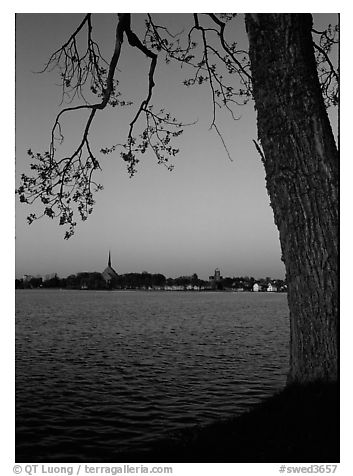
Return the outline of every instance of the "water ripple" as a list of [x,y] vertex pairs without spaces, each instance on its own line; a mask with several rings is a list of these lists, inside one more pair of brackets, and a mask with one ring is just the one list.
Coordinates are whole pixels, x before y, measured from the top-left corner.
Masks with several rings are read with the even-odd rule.
[[157,440],[187,427],[202,425],[238,414],[260,399],[272,393],[284,385],[288,362],[288,311],[285,296],[277,294],[227,293],[142,293],[38,290],[18,290],[16,294],[16,461],[97,461],[101,458],[134,450],[146,450]]

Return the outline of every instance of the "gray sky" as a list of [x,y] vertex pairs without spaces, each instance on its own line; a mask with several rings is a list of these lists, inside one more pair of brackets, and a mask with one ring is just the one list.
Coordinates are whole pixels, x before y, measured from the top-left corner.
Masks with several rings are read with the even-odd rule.
[[[182,122],[198,121],[196,125],[185,129],[178,143],[181,150],[175,159],[173,173],[158,164],[152,154],[143,155],[136,176],[130,179],[118,151],[110,156],[102,156],[100,161],[103,171],[96,179],[105,187],[96,197],[94,212],[86,222],[79,222],[74,236],[67,241],[63,239],[65,229],[46,217],[28,226],[25,216],[37,210],[16,203],[16,276],[57,272],[61,277],[81,271],[102,271],[106,265],[109,248],[112,254],[112,263],[118,273],[149,271],[172,276],[196,273],[206,279],[219,266],[224,276],[240,275],[284,277],[284,268],[280,258],[279,240],[265,186],[264,169],[252,141],[256,136],[256,119],[252,103],[236,111],[241,120],[232,121],[227,113],[220,110],[218,123],[233,161],[229,160],[218,136],[209,127],[212,119],[210,96],[207,87],[187,88],[181,84],[186,70],[173,65],[157,65],[156,84],[151,102],[161,107],[166,107]],[[44,151],[48,147],[50,131],[61,100],[56,73],[33,74],[41,69],[52,52],[60,46],[81,21],[83,15],[63,14],[19,14],[16,26],[16,186],[21,172],[28,172],[29,161],[25,150]],[[134,51],[125,44],[118,67],[121,90],[126,98],[137,102],[146,95],[148,64],[139,51]],[[92,128],[90,139],[95,150],[124,141],[135,108],[121,111],[116,108],[100,113]],[[95,36],[102,46],[104,54],[109,58],[113,47],[115,19],[113,15],[97,15],[94,19]],[[66,148],[78,143],[82,122],[80,116],[73,113],[64,130]],[[169,16],[167,20],[176,33],[189,20],[187,15]],[[239,17],[234,26],[234,40],[246,42],[243,19]],[[324,25],[326,19],[322,14],[318,20]],[[335,23],[335,15],[327,20]],[[142,18],[137,18],[137,28]]]

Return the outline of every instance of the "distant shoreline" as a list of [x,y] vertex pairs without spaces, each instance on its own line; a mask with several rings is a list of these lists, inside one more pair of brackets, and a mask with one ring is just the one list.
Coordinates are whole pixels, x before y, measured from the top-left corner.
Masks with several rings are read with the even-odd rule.
[[55,287],[37,287],[35,288],[28,287],[24,288],[16,288],[16,290],[22,291],[26,291],[28,290],[33,291],[37,290],[44,291],[52,290],[69,291],[80,291],[85,292],[90,291],[101,292],[142,292],[149,293],[153,292],[174,293],[223,293],[240,294],[244,293],[261,294],[287,294],[287,291],[262,291],[244,290],[240,291],[229,289],[198,289],[200,290],[178,289],[173,290],[165,289],[141,289],[137,288],[125,289],[83,289],[77,288]]

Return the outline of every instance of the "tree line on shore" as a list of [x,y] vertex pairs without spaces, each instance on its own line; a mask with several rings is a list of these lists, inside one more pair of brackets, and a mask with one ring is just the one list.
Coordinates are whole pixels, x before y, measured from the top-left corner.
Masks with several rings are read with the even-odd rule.
[[110,282],[106,282],[101,273],[97,272],[82,272],[70,275],[65,278],[60,278],[56,273],[47,278],[29,276],[15,280],[15,289],[22,289],[51,288],[74,289],[145,289],[168,290],[205,290],[212,289],[223,290],[252,291],[255,283],[259,285],[260,290],[266,290],[270,283],[276,287],[277,291],[286,291],[286,284],[284,280],[278,279],[272,279],[269,277],[258,279],[246,276],[238,277],[227,277],[222,279],[216,283],[201,279],[195,273],[190,276],[180,276],[176,278],[167,278],[161,273],[152,274],[146,271],[141,273],[130,273],[119,275]]

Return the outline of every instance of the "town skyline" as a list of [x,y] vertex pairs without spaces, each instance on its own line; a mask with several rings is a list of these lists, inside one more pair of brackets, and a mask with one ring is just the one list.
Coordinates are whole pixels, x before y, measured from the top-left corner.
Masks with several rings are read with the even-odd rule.
[[[38,278],[51,279],[56,276],[64,279],[70,276],[74,275],[96,273],[102,273],[101,271],[93,270],[82,270],[66,275],[60,275],[54,271],[49,273],[44,274],[34,273],[26,273],[21,276],[16,274],[15,279],[18,280],[22,279],[25,277],[32,278]],[[122,276],[130,274],[143,274],[145,273],[154,275],[159,274],[163,275],[168,279],[176,279],[182,277],[190,277],[195,273],[201,280],[208,280],[209,276],[207,277],[200,276],[197,272],[189,274],[171,275],[161,272],[155,272],[151,273],[147,270],[143,270],[141,271],[125,271],[122,273],[118,273],[119,276]],[[274,276],[269,276],[268,274],[260,276],[258,275],[253,276],[248,273],[242,273],[240,274],[232,273],[228,275],[227,274],[226,278],[236,278],[241,277],[254,278],[256,281],[269,278],[272,280],[285,280],[285,277]],[[214,267],[213,272],[217,269],[220,269]]]
[[57,288],[63,289],[96,290],[148,290],[171,291],[208,291],[212,290],[225,291],[256,291],[287,292],[286,280],[267,276],[256,279],[252,276],[222,276],[219,268],[215,269],[213,274],[209,276],[206,280],[199,277],[197,273],[175,277],[167,277],[161,273],[150,273],[146,271],[139,273],[128,273],[118,274],[111,264],[110,251],[107,266],[103,272],[86,272],[82,271],[63,278],[54,273],[44,276],[25,275],[19,279],[15,279],[15,289]]

